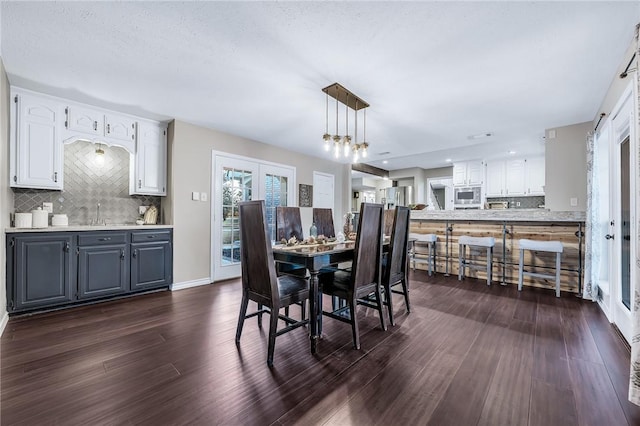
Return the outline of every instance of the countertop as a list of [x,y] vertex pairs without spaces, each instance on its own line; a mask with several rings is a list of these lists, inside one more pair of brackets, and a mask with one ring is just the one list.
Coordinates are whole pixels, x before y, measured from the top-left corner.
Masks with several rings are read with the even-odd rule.
[[494,210],[458,210],[438,211],[437,210],[415,210],[411,211],[411,219],[416,220],[462,221],[498,221],[521,222],[585,222],[586,218],[586,213],[581,211],[551,211],[544,209],[516,209]]
[[5,228],[6,233],[49,232],[96,231],[128,230],[144,230],[173,228],[173,225],[151,225],[119,224],[114,224],[112,225],[80,225],[58,226],[50,226],[47,228]]

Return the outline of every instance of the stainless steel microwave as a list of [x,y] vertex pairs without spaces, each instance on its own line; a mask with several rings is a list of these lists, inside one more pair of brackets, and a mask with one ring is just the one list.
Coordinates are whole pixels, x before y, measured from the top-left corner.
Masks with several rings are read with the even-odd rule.
[[478,186],[472,187],[464,187],[454,188],[454,206],[478,205],[478,206],[482,204],[481,195],[482,197],[481,191],[482,187]]

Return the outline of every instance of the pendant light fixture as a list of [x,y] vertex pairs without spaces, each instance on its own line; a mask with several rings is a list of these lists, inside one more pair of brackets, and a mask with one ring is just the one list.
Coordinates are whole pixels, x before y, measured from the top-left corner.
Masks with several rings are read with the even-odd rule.
[[[367,158],[367,150],[369,145],[366,141],[366,109],[370,105],[361,99],[344,87],[338,83],[335,83],[321,90],[326,93],[326,122],[325,133],[323,136],[325,151],[330,151],[330,141],[333,140],[333,149],[335,158],[346,157],[352,156],[353,163],[359,161],[360,157]],[[335,133],[333,136],[328,133],[328,97],[330,96],[336,99],[336,122]],[[339,136],[339,112],[340,102],[345,106],[345,132],[343,137]],[[363,141],[358,144],[358,114],[360,110],[364,110],[363,137]],[[349,109],[354,111],[354,119],[353,139],[349,133]]]

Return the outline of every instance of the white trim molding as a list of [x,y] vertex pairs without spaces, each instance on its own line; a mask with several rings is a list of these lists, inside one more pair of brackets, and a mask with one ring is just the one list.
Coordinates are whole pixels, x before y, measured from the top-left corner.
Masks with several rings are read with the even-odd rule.
[[3,316],[0,319],[0,336],[2,336],[9,319],[8,312],[4,312]]
[[211,284],[214,282],[208,277],[204,278],[171,284],[170,289],[172,291],[182,290],[188,288]]

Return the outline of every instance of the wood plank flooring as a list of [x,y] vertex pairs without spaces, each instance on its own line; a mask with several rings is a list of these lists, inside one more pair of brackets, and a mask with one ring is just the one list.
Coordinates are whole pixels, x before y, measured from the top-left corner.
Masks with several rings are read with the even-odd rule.
[[455,277],[429,277],[422,270],[411,274],[412,313],[407,315],[400,295],[394,299],[397,326],[381,331],[375,311],[361,307],[362,350],[353,350],[349,325],[326,318],[317,356],[311,356],[305,328],[277,337],[273,370],[266,366],[267,328],[259,329],[255,319],[247,320],[239,348],[234,341],[241,291],[238,280],[173,292],[164,292],[57,312],[11,319],[0,341],[1,425],[88,425],[117,424],[179,425],[184,424],[273,425],[396,425],[640,425],[640,408],[627,401],[629,353],[597,306],[566,294],[558,300],[552,290],[528,288],[519,294],[514,286],[491,285],[469,278],[459,283]]

